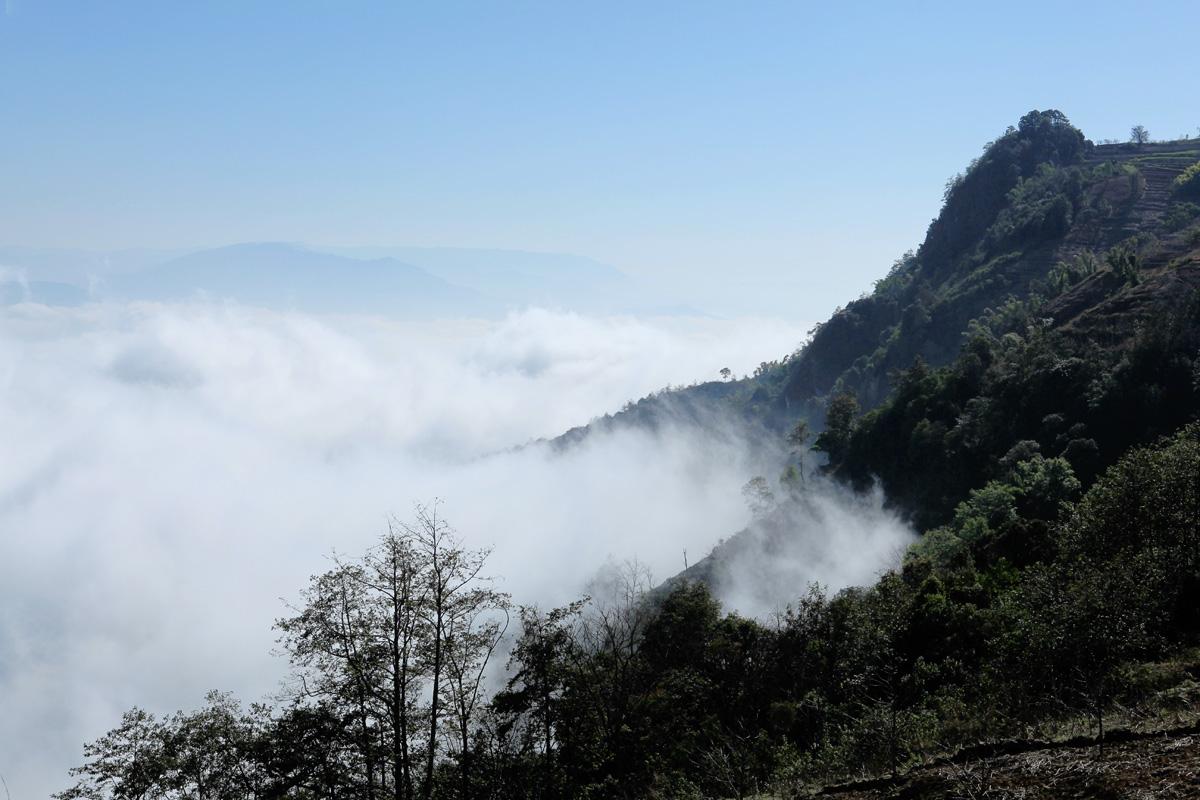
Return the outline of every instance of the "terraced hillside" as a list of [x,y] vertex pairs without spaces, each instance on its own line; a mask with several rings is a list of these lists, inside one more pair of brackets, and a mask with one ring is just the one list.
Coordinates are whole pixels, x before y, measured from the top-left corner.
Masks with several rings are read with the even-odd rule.
[[1068,243],[1095,247],[1117,242],[1146,230],[1160,227],[1172,201],[1171,184],[1183,170],[1200,160],[1200,139],[1173,142],[1153,143],[1140,146],[1129,144],[1095,146],[1083,160],[1084,164],[1093,168],[1108,163],[1128,164],[1136,169],[1138,177],[1136,203],[1130,206],[1129,213],[1111,216],[1100,228],[1099,235],[1092,241],[1078,241],[1068,236]]

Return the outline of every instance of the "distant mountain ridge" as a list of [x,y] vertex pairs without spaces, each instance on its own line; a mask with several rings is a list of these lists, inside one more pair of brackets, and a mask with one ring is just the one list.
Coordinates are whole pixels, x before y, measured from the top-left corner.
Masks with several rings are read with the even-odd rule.
[[[466,316],[495,318],[511,310],[535,306],[584,313],[618,313],[703,316],[703,312],[667,301],[614,267],[586,257],[567,254],[488,249],[416,247],[323,247],[273,241],[185,251],[128,250],[102,254],[76,250],[0,247],[0,300],[8,304],[25,301],[55,304],[68,295],[73,303],[95,300],[189,300],[203,297],[277,308],[317,312],[384,314],[409,318]],[[61,284],[69,289],[29,291],[29,286],[41,282]]]
[[444,281],[415,266],[390,258],[364,260],[324,253],[296,245],[277,243],[252,243],[205,250],[172,259],[160,265],[114,277],[104,290],[123,299],[174,300],[206,295],[216,299],[230,298],[247,304],[307,311],[394,313],[409,316],[435,316],[458,313],[467,315],[496,314],[499,309],[494,301],[474,291]]
[[342,247],[322,248],[330,252],[360,258],[395,258],[414,265],[446,281],[484,294],[512,307],[530,305],[591,313],[618,313],[703,315],[702,311],[656,296],[636,280],[614,267],[589,257],[570,254],[494,249],[447,247],[399,247]]

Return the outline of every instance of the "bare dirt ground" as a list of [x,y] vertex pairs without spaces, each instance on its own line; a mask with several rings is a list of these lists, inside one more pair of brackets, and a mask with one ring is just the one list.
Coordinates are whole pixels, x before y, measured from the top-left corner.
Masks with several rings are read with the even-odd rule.
[[[1119,735],[1101,747],[1093,742],[1074,741],[1016,752],[966,759],[957,758],[918,768],[894,781],[884,780],[828,787],[819,796],[851,800],[951,800],[1044,800],[1066,798],[1105,800],[1138,800],[1153,798],[1192,800],[1200,798],[1200,727],[1161,733]],[[1031,743],[1010,743],[1009,750],[1035,746]]]

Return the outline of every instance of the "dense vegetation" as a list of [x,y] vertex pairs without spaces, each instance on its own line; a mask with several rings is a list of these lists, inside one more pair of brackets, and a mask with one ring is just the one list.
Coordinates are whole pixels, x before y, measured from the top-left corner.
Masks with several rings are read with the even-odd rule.
[[1089,482],[1101,466],[1110,463],[1133,444],[1173,431],[1193,417],[1200,406],[1200,302],[1195,302],[1139,328],[1126,348],[1111,349],[1052,330],[1039,317],[1039,305],[1013,302],[974,326],[961,356],[950,365],[934,371],[918,360],[910,369],[898,372],[894,391],[886,402],[858,419],[829,467],[862,485],[879,478],[889,498],[912,513],[922,529],[945,522],[971,491],[1004,474],[1018,458],[1040,455],[1064,459],[1079,476]]
[[876,481],[923,534],[895,568],[872,585],[828,595],[819,587],[795,586],[795,602],[769,621],[724,614],[704,583],[682,580],[656,590],[636,567],[607,574],[584,599],[561,609],[517,607],[486,578],[486,553],[466,551],[432,508],[388,532],[374,550],[316,577],[278,627],[293,676],[278,703],[244,708],[228,695],[212,694],[202,710],[159,718],[137,709],[85,750],[85,763],[62,798],[626,798],[792,796],[831,780],[895,772],[935,752],[1083,720],[1099,732],[1113,712],[1148,715],[1200,710],[1196,663],[1200,627],[1200,208],[1187,199],[1199,154],[1094,148],[1057,112],[1030,112],[947,187],[945,206],[920,249],[901,258],[871,294],[835,314],[804,349],[742,381],[719,382],[633,406],[627,415],[648,425],[668,406],[702,424],[718,401],[787,434],[793,461],[781,466],[784,503],[798,503],[828,480],[862,488]]

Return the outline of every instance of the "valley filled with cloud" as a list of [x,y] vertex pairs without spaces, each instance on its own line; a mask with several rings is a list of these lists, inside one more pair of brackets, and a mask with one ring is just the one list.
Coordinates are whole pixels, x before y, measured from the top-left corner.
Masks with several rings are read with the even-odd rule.
[[[0,469],[0,691],[6,713],[0,717],[0,769],[18,797],[58,789],[82,742],[95,737],[131,705],[162,712],[196,704],[209,688],[231,689],[248,698],[270,697],[286,668],[273,651],[272,622],[334,550],[357,555],[384,531],[390,514],[405,519],[415,505],[441,498],[443,512],[471,547],[494,547],[488,567],[517,602],[550,605],[574,600],[603,565],[635,558],[661,580],[682,569],[684,549],[697,558],[750,520],[740,490],[747,477],[775,468],[777,452],[744,442],[736,428],[615,429],[560,450],[538,442],[670,384],[716,379],[720,367],[746,374],[766,355],[792,351],[805,335],[796,324],[760,319],[602,317],[530,309],[495,320],[404,321],[379,317],[305,315],[224,303],[103,303],[67,308],[24,303],[0,310],[0,426],[7,452]],[[800,578],[844,580],[845,564],[835,575],[805,574]]]

